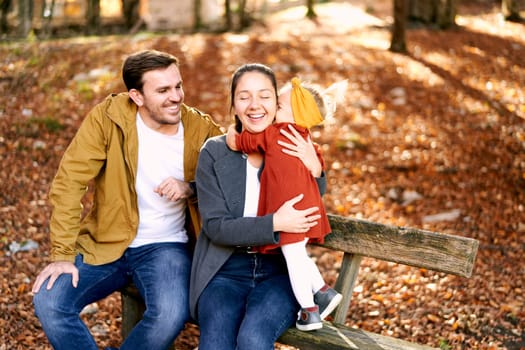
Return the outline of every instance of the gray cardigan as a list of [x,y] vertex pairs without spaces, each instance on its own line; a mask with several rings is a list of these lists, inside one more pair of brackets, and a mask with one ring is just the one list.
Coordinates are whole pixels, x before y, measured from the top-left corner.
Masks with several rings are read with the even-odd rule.
[[[246,164],[247,158],[242,153],[231,151],[225,143],[225,136],[221,135],[207,140],[200,153],[196,174],[197,193],[203,225],[196,243],[193,259],[190,283],[190,310],[192,318],[197,321],[197,303],[200,295],[208,283],[233,253],[236,246],[257,246],[277,243],[279,239],[279,233],[273,231],[273,214],[255,217],[243,217],[245,201],[246,173]],[[324,174],[316,180],[322,195],[326,189],[326,178]]]

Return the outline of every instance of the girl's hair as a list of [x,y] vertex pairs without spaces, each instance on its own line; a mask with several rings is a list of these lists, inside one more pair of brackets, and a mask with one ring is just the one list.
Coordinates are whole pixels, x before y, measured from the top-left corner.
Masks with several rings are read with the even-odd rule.
[[[306,82],[301,82],[301,86],[307,90],[312,94],[322,116],[325,120],[333,118],[333,116],[336,110],[336,105],[344,101],[348,83],[346,79],[332,84],[324,90],[320,85],[305,81]],[[282,92],[291,88],[291,83],[287,82],[279,91]]]
[[[319,85],[308,82],[301,82],[301,87],[305,88],[314,98],[322,117],[326,119],[328,112],[328,102],[324,94],[322,87]],[[280,93],[292,88],[291,82],[288,82],[280,89]]]
[[175,64],[178,68],[179,62],[175,56],[167,53],[154,50],[143,50],[135,53],[127,57],[123,64],[122,71],[123,80],[128,90],[135,89],[142,92],[144,82],[143,81],[143,75],[148,71],[167,68],[173,64]]
[[[263,64],[257,63],[249,63],[241,66],[236,69],[232,76],[231,82],[230,99],[230,113],[234,106],[234,97],[238,82],[243,75],[248,72],[256,72],[260,73],[264,75],[270,80],[275,92],[275,96],[277,100],[277,83],[275,74],[271,68]],[[237,132],[242,132],[242,125],[240,120],[237,115],[234,116],[235,128]]]

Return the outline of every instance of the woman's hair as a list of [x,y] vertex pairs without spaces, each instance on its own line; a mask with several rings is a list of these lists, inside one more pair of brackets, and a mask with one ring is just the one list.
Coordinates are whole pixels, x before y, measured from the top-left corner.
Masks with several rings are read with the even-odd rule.
[[174,56],[167,53],[154,50],[144,50],[133,54],[127,57],[123,64],[122,71],[123,80],[128,90],[135,89],[142,92],[144,82],[143,81],[143,75],[148,71],[167,68],[173,64],[177,66],[179,65],[178,59]]
[[[230,99],[230,113],[234,106],[234,98],[239,79],[247,72],[257,72],[262,74],[266,76],[271,82],[275,92],[276,98],[277,100],[277,83],[275,74],[271,68],[263,64],[257,63],[249,63],[243,65],[236,69],[232,76],[231,82]],[[241,132],[242,128],[241,122],[237,115],[234,116],[235,127],[237,132]]]

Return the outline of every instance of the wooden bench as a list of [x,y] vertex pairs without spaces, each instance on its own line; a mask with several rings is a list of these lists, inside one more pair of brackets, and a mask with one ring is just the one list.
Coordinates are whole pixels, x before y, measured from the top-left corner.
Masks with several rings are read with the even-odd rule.
[[[333,322],[324,322],[324,327],[320,330],[308,332],[299,331],[293,326],[279,338],[279,343],[291,345],[302,350],[336,350],[340,349],[377,350],[413,350],[433,349],[430,347],[345,326],[346,318],[362,258],[366,257],[467,277],[471,276],[479,243],[475,239],[411,228],[391,226],[364,220],[334,215],[329,215],[332,233],[326,237],[323,247],[344,253],[341,267],[335,287],[343,296],[343,300],[333,314]],[[133,287],[127,287],[122,292],[122,333],[123,339],[140,319],[144,310],[142,301]]]

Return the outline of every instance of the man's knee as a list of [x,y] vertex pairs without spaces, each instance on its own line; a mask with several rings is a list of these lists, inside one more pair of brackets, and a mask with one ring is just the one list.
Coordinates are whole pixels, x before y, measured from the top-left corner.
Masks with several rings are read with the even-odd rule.
[[44,327],[45,328],[52,327],[64,317],[65,311],[60,305],[60,299],[54,298],[49,297],[46,293],[40,292],[35,294],[33,298],[34,313]]
[[189,309],[182,307],[173,307],[173,305],[167,306],[163,308],[157,308],[155,312],[155,310],[146,310],[144,317],[151,319],[157,329],[166,329],[167,331],[171,331],[174,329],[182,329],[190,317],[189,313]]
[[59,292],[61,290],[56,286],[50,290],[41,290],[33,296],[33,303],[35,314],[41,321],[46,320],[67,317],[73,315],[78,314],[80,310],[78,310],[70,298]]

